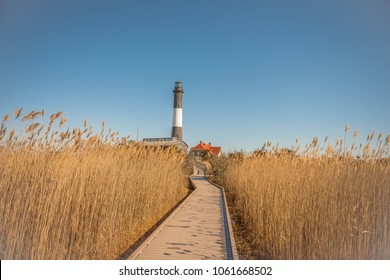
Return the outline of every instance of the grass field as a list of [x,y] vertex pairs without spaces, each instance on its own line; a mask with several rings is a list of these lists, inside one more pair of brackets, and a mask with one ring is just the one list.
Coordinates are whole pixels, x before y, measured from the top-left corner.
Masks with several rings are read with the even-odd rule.
[[[45,125],[37,121],[45,115],[44,111],[32,112],[21,118],[21,110],[16,110],[14,116],[6,116],[3,120],[0,135],[0,259],[115,259],[186,195],[188,191],[186,178],[183,172],[185,157],[174,149],[164,150],[150,150],[136,143],[129,142],[127,138],[118,138],[116,132],[105,131],[104,124],[100,133],[94,133],[85,120],[84,127],[66,131],[62,128],[66,121],[61,112],[51,115],[49,123]],[[24,132],[20,134],[7,130],[9,118],[21,120],[25,127]]]
[[[271,147],[271,143],[266,144],[263,149],[252,154],[234,153],[223,159],[214,160],[214,168],[217,174],[217,180],[225,189],[241,225],[246,228],[245,237],[255,257],[282,259],[390,259],[390,172],[389,149],[390,135],[382,142],[379,134],[377,143],[371,144],[374,135],[370,135],[365,146],[345,148],[339,139],[335,148],[326,143],[320,148],[316,137],[301,154],[298,145],[289,150]],[[360,149],[361,158],[357,158]],[[357,131],[353,137],[357,138]]]
[[[34,111],[22,116],[19,108],[12,116],[4,116],[0,131],[0,259],[115,259],[183,198],[188,193],[185,167],[186,157],[174,149],[149,149],[126,138],[119,138],[116,132],[106,131],[104,121],[100,132],[96,134],[86,120],[82,128],[64,130],[66,121],[61,112],[54,114],[44,123],[45,111]],[[260,150],[250,154],[234,153],[222,158],[211,158],[216,180],[224,187],[236,218],[236,224],[245,229],[245,239],[252,251],[254,257],[281,259],[390,259],[390,136],[382,140],[382,133],[374,139],[374,134],[368,136],[366,144],[358,146],[353,142],[359,137],[356,130],[350,148],[344,145],[350,127],[346,127],[346,135],[333,146],[325,141],[321,146],[316,138],[301,151],[300,143],[290,149],[283,149],[268,143]],[[16,132],[7,128],[7,123],[20,121],[24,132]]]

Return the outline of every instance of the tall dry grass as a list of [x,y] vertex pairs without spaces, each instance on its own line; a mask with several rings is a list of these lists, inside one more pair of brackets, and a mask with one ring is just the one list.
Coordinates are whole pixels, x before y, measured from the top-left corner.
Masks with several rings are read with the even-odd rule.
[[[382,143],[380,133],[376,144],[371,147],[374,134],[368,136],[366,146],[346,148],[339,139],[335,146],[325,143],[321,148],[316,137],[301,154],[298,146],[289,150],[273,147],[269,142],[261,150],[249,155],[237,152],[218,162],[217,166],[219,183],[224,186],[235,208],[239,218],[249,233],[248,238],[253,248],[261,248],[259,255],[277,259],[390,259],[390,169],[389,152],[390,136]],[[355,140],[359,134],[355,131],[354,136]]]
[[66,131],[60,128],[67,122],[61,112],[51,115],[48,125],[41,124],[37,119],[44,116],[44,111],[37,112],[33,111],[21,118],[21,110],[17,110],[14,115],[25,123],[25,130],[23,135],[7,130],[6,123],[11,116],[4,117],[0,133],[0,259],[115,259],[187,194],[187,182],[183,172],[184,156],[173,149],[166,150],[160,149],[155,150],[147,149],[141,145],[118,137],[116,132],[105,131],[104,124],[100,133],[94,133],[85,120],[84,127]]

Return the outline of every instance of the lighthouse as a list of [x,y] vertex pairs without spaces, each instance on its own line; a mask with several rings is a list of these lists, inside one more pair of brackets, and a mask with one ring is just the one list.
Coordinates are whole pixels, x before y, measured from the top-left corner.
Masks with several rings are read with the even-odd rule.
[[183,90],[181,81],[176,81],[175,86],[173,91],[174,95],[173,109],[173,113],[172,132],[171,137],[144,138],[142,142],[145,147],[150,147],[150,146],[154,147],[158,146],[167,148],[173,146],[177,147],[178,150],[186,154],[187,154],[188,146],[183,140],[182,133],[182,102]]
[[177,81],[176,80],[175,85],[173,92],[174,94],[173,113],[172,132],[171,136],[174,137],[178,140],[182,141],[182,100],[183,92],[182,83],[181,81]]

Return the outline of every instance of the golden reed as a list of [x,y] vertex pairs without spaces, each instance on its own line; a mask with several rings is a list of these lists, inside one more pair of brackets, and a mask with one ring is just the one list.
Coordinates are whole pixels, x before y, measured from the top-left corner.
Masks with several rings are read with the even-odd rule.
[[[261,248],[257,257],[263,256],[276,259],[390,259],[390,162],[389,157],[390,135],[381,143],[382,133],[378,136],[376,144],[371,143],[374,134],[368,136],[366,145],[355,146],[354,142],[351,148],[346,148],[342,140],[337,140],[337,146],[326,143],[320,148],[317,137],[299,154],[300,145],[289,150],[271,146],[270,141],[260,150],[249,155],[234,153],[222,160],[215,161],[214,168],[217,172],[217,180],[225,189],[229,198],[248,234],[247,238],[252,248]],[[354,140],[359,136],[355,130]],[[345,133],[350,129],[346,126]]]
[[[22,134],[7,130],[5,123],[11,118],[7,115],[3,120],[0,131],[0,259],[115,259],[187,194],[187,181],[183,171],[184,156],[173,149],[165,150],[161,149],[151,150],[126,138],[118,138],[117,132],[105,132],[104,123],[100,134],[95,134],[85,120],[83,128],[69,129],[65,131],[61,129],[67,120],[61,112],[51,115],[47,126],[35,120],[44,117],[45,111],[29,112],[21,119],[25,126],[25,130]],[[14,116],[20,118],[22,110],[17,109]]]

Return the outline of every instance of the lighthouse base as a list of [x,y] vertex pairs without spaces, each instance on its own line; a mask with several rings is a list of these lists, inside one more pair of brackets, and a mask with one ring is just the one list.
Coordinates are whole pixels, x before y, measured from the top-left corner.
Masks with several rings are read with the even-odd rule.
[[182,139],[182,127],[178,127],[174,126],[173,128],[172,126],[172,132],[171,136],[176,138],[181,141],[182,141],[183,137]]

